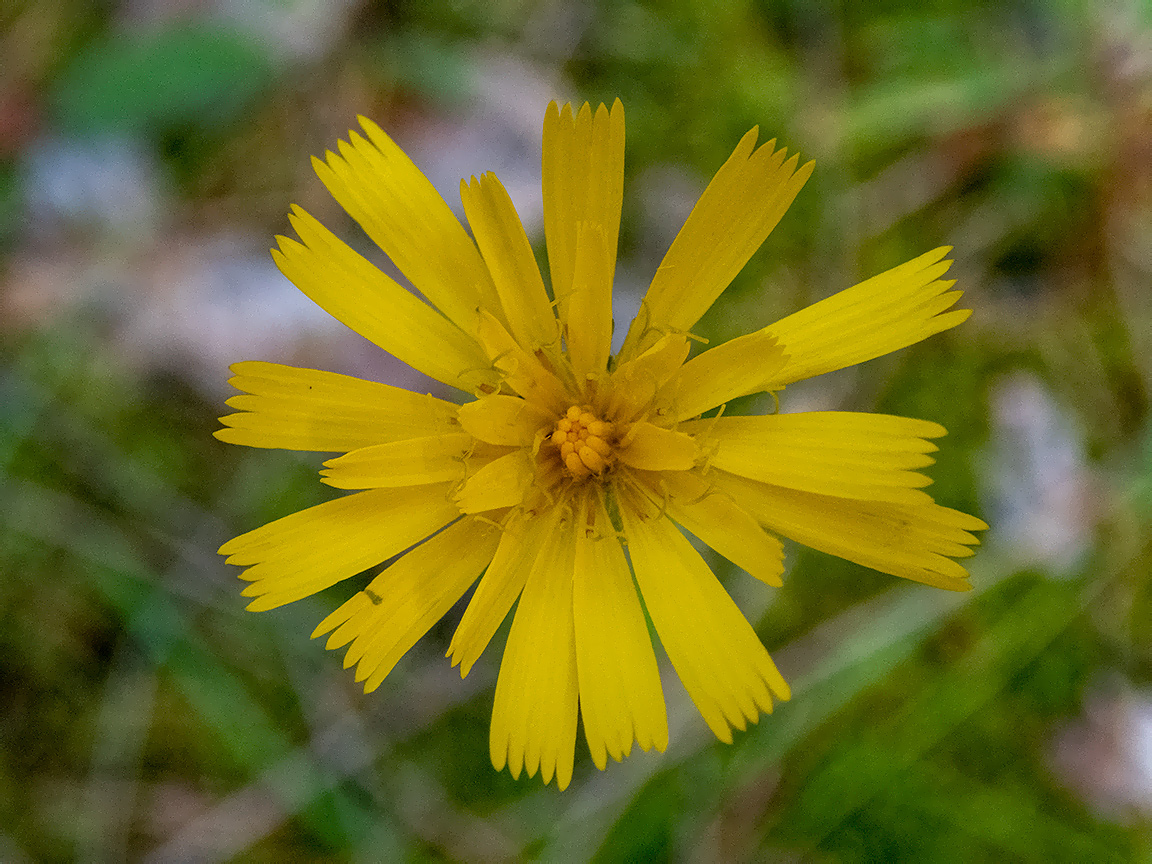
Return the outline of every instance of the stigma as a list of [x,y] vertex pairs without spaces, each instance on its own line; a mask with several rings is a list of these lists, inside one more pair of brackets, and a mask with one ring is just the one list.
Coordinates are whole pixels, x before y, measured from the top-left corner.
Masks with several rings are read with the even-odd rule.
[[587,407],[572,405],[557,421],[549,440],[557,448],[565,471],[575,479],[583,479],[595,475],[600,476],[614,461],[614,427],[612,423],[600,419]]

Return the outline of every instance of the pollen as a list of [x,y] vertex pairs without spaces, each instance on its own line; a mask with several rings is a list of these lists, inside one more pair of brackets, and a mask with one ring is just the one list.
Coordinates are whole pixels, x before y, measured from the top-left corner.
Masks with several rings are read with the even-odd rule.
[[599,476],[611,465],[614,458],[614,427],[612,423],[600,419],[587,406],[573,406],[568,408],[565,414],[558,420],[549,440],[558,450],[560,459],[567,474],[576,479],[582,479],[595,475]]

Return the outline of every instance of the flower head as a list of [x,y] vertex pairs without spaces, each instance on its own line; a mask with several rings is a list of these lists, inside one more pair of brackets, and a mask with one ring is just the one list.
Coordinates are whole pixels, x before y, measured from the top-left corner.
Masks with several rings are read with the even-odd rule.
[[490,739],[493,764],[569,784],[579,715],[595,765],[668,743],[666,711],[645,609],[677,673],[712,731],[726,742],[790,691],[756,634],[681,528],[766,584],[781,585],[783,553],[777,534],[887,573],[954,590],[967,589],[967,572],[953,559],[969,555],[983,521],[936,504],[923,489],[942,426],[921,420],[844,411],[727,417],[724,403],[886,354],[962,322],[943,249],[930,252],[760,330],[689,357],[691,329],[775,226],[813,169],[748,132],[708,186],[660,265],[619,352],[612,356],[612,287],[623,187],[624,119],[619,100],[610,110],[549,106],[544,123],[542,186],[551,296],[508,195],[492,173],[460,184],[471,236],[406,155],[370,120],[315,165],[319,178],[428,301],[398,285],[297,206],[290,217],[300,241],[282,237],[272,255],[285,275],[329,313],[411,366],[475,398],[462,405],[353,377],[262,362],[237,363],[231,381],[241,392],[217,437],[236,444],[346,453],[325,463],[323,482],[354,493],[280,519],[227,542],[219,551],[244,569],[251,610],[269,609],[315,593],[410,549],[317,626],[371,691],[423,634],[479,580],[447,653],[465,676],[516,603],[496,689]]

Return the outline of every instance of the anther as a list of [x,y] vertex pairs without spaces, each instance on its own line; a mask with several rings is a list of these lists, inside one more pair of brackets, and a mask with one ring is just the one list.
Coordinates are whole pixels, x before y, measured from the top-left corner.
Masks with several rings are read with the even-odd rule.
[[612,423],[602,420],[587,406],[573,405],[558,419],[549,439],[550,443],[558,449],[561,462],[569,475],[580,481],[592,475],[601,475],[613,462],[614,448],[614,427]]
[[603,457],[589,446],[585,445],[580,447],[578,453],[580,460],[587,469],[593,473],[601,473],[606,466]]
[[592,473],[582,461],[576,453],[571,452],[564,456],[564,461],[567,468],[572,475],[578,478],[587,477]]
[[593,435],[589,435],[584,442],[587,446],[598,453],[601,457],[607,457],[612,451],[611,446],[600,437]]
[[591,423],[587,424],[587,430],[589,435],[604,439],[608,437],[612,430],[612,424],[595,418]]

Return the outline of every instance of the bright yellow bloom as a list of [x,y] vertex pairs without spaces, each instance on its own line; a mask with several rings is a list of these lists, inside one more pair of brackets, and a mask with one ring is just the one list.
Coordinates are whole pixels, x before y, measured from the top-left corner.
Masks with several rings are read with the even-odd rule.
[[658,269],[619,353],[611,356],[612,290],[623,186],[624,116],[618,100],[611,110],[549,106],[544,123],[542,184],[551,299],[507,193],[492,173],[460,184],[471,237],[420,171],[370,120],[314,166],[324,184],[429,302],[402,288],[297,206],[290,219],[301,241],[280,237],[272,256],[285,275],[329,313],[411,366],[476,398],[462,405],[347,376],[262,362],[235,364],[233,409],[216,437],[247,446],[346,452],[325,464],[324,483],[357,492],[272,522],[226,543],[219,551],[244,570],[254,611],[304,598],[414,547],[319,624],[312,636],[330,633],[327,648],[349,647],[344,661],[372,691],[405,653],[481,577],[447,653],[465,676],[518,599],[495,693],[489,748],[495,768],[570,783],[578,712],[596,765],[668,743],[666,713],[645,608],[676,671],[710,728],[726,742],[790,690],[746,619],[680,529],[686,530],[767,585],[781,585],[783,552],[775,533],[887,573],[954,590],[968,589],[967,571],[952,559],[970,555],[983,521],[933,503],[923,474],[943,428],[932,422],[881,415],[828,412],[700,419],[732,398],[765,391],[891,352],[965,321],[940,248],[764,328],[689,358],[689,332],[775,226],[813,169],[749,132],[710,183]]

